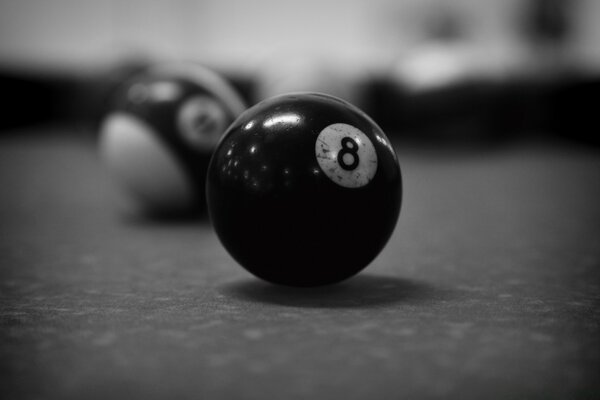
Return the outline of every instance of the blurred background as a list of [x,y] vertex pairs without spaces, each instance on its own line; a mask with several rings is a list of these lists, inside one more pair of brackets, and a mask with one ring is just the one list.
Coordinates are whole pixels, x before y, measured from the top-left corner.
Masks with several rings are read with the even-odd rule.
[[591,104],[598,99],[600,67],[600,2],[593,0],[415,0],[311,0],[297,1],[255,0],[251,2],[228,0],[1,0],[0,5],[0,83],[3,87],[1,129],[51,120],[86,122],[92,128],[112,90],[129,74],[153,62],[194,59],[222,73],[232,81],[251,104],[270,95],[293,90],[316,90],[338,95],[366,109],[393,136],[430,143],[465,143],[497,141],[532,132],[559,135],[597,146],[597,121]]

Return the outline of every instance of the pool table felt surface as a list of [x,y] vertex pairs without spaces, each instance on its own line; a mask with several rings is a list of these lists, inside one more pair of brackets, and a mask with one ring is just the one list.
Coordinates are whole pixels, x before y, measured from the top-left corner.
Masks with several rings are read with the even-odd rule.
[[126,197],[103,171],[91,140],[62,128],[51,127],[0,138],[0,396],[6,399],[206,398],[229,399],[304,398],[353,399],[422,398],[599,399],[600,395],[600,156],[597,151],[561,143],[523,142],[480,151],[446,152],[397,146],[404,178],[404,197],[400,219],[390,242],[377,259],[359,275],[337,286],[311,289],[294,289],[264,284],[243,270],[223,249],[205,217],[194,221],[149,219],[132,212]]

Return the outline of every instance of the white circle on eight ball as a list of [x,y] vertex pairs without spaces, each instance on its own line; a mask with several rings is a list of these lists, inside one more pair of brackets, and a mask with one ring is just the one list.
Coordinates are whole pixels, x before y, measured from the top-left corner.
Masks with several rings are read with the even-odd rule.
[[338,185],[348,188],[358,188],[366,185],[372,180],[376,173],[378,164],[378,160],[375,148],[370,140],[362,131],[351,125],[343,123],[335,123],[324,128],[317,137],[315,148],[315,153],[319,166],[326,176]]

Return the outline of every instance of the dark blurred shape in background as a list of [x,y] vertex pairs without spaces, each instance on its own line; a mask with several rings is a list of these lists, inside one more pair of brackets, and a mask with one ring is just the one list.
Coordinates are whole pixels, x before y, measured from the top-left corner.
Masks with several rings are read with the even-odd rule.
[[336,0],[308,0],[301,4],[263,0],[257,2],[197,0],[150,3],[137,0],[86,2],[63,0],[51,2],[27,0],[0,2],[0,83],[3,90],[0,129],[6,134],[16,127],[49,122],[77,123],[93,132],[111,94],[127,77],[156,61],[196,60],[224,74],[251,104],[269,96],[292,90],[322,91],[343,97],[367,110],[393,138],[442,146],[496,144],[529,135],[566,138],[598,146],[599,123],[592,109],[600,96],[600,4],[594,0],[476,0],[428,1],[354,0],[346,2],[341,10]]

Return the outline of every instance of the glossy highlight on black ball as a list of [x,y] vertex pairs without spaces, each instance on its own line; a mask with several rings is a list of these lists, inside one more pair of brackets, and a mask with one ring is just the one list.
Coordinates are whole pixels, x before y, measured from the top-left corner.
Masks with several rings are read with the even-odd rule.
[[335,283],[354,275],[368,265],[384,247],[396,226],[402,197],[401,173],[395,152],[386,136],[373,120],[356,107],[338,98],[318,93],[294,93],[265,100],[244,112],[229,128],[220,141],[209,165],[206,190],[209,215],[218,236],[233,258],[254,275],[273,283],[294,286],[315,286]]

